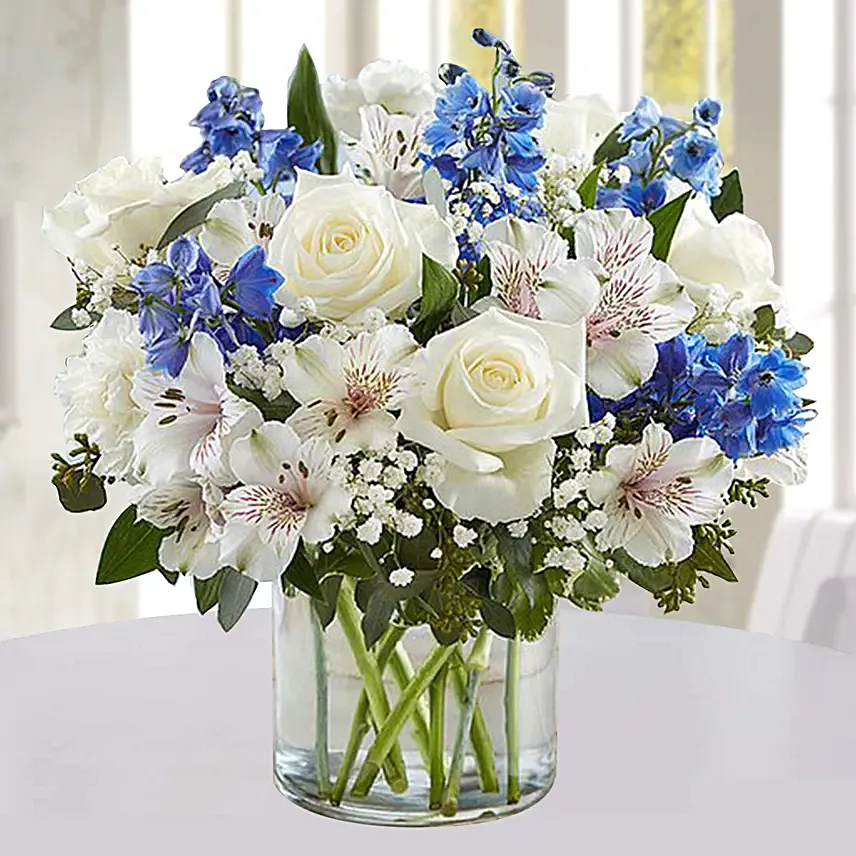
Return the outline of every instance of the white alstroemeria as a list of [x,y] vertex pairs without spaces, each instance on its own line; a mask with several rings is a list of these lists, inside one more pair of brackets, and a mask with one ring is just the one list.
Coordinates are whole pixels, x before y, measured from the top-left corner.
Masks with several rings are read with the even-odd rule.
[[737,477],[753,479],[768,478],[772,483],[782,486],[796,486],[805,482],[808,470],[808,463],[806,445],[804,440],[791,447],[779,450],[771,456],[762,455],[754,457],[742,459],[737,463]]
[[429,113],[416,116],[389,113],[380,105],[371,105],[360,108],[361,130],[358,140],[344,135],[347,155],[359,174],[364,174],[374,184],[384,186],[398,199],[411,200],[424,196],[422,180],[423,166],[418,153],[424,148],[423,133],[434,116]]
[[174,532],[162,540],[159,549],[159,561],[166,570],[182,573],[201,579],[207,579],[215,575],[221,566],[217,521],[211,517],[217,513],[209,504],[207,492],[200,483],[187,479],[179,479],[168,484],[150,489],[140,497],[136,504],[138,517],[162,529],[175,528]]
[[388,113],[416,116],[433,111],[437,91],[430,76],[424,71],[397,61],[377,60],[366,65],[355,79],[344,79],[338,75],[328,78],[322,85],[323,97],[334,126],[354,138],[360,135],[360,108],[367,105],[381,105]]
[[653,228],[645,218],[635,217],[626,209],[590,211],[580,216],[575,225],[575,247],[577,258],[589,262],[602,283],[598,301],[586,320],[588,347],[587,382],[598,395],[611,399],[619,399],[630,393],[651,377],[657,362],[656,344],[672,338],[684,330],[693,318],[695,308],[674,273],[667,265],[652,256]]
[[736,331],[751,332],[757,308],[769,304],[780,314],[779,323],[786,322],[784,292],[774,281],[774,261],[772,247],[762,225],[739,213],[732,214],[718,222],[705,198],[698,196],[689,201],[675,233],[668,258],[669,265],[684,284],[700,312],[699,318],[693,323],[692,331],[702,333],[710,341],[717,343],[723,341]]
[[323,437],[342,454],[358,449],[381,449],[394,441],[397,435],[391,410],[398,410],[404,397],[410,392],[414,379],[410,364],[419,346],[405,325],[391,324],[371,333],[365,332],[343,344],[326,337],[313,335],[297,346],[286,360],[284,383],[289,392],[302,406],[287,420],[302,438]]
[[558,233],[536,223],[524,221],[513,217],[505,217],[489,225],[483,236],[484,249],[491,263],[491,276],[493,295],[500,298],[512,312],[534,318],[540,318],[562,324],[576,324],[591,312],[598,298],[600,287],[597,279],[586,264],[568,258],[568,244]]
[[232,199],[222,200],[214,205],[207,217],[200,235],[200,243],[210,258],[225,268],[231,268],[240,256],[255,246],[261,246],[266,250],[275,230],[286,210],[286,204],[282,196],[276,193],[269,193],[254,201]]
[[152,371],[137,372],[131,397],[147,413],[135,436],[136,463],[141,477],[152,484],[165,484],[182,475],[194,475],[227,486],[236,481],[227,461],[231,444],[263,420],[255,406],[231,392],[227,387],[223,357],[215,341],[204,333],[196,333],[193,337],[185,366],[175,381]]
[[333,536],[335,523],[349,513],[351,499],[336,479],[332,478],[334,457],[330,446],[320,437],[303,443],[291,427],[278,422],[266,422],[235,442],[230,455],[231,468],[243,485],[228,492],[220,507],[224,520],[221,561],[260,582],[274,581],[287,569],[301,538],[308,543],[326,542]]
[[597,536],[598,547],[609,550],[623,548],[634,560],[648,566],[681,561],[689,557],[693,549],[692,526],[714,521],[725,506],[725,493],[731,483],[734,467],[711,438],[687,438],[676,442],[662,425],[651,423],[644,430],[641,443],[634,446],[617,444],[608,451],[604,468],[593,474],[588,487],[588,497],[594,504],[602,507],[607,516],[604,527]]
[[83,354],[68,359],[65,370],[57,377],[56,391],[66,411],[64,424],[66,436],[70,439],[77,433],[83,433],[102,450],[94,471],[99,475],[121,479],[127,475],[133,458],[133,436],[145,415],[130,397],[134,376],[144,366],[145,356],[135,317],[126,311],[108,309],[84,341]]

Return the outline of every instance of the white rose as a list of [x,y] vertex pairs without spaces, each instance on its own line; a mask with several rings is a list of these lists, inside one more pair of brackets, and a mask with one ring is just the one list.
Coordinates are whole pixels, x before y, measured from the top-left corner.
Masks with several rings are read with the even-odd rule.
[[422,253],[451,268],[457,257],[457,247],[452,230],[439,216],[432,206],[407,203],[395,199],[385,188],[363,185],[347,167],[340,175],[322,176],[302,171],[298,174],[293,201],[277,229],[269,249],[269,263],[281,271],[286,279],[275,296],[278,301],[289,309],[302,298],[312,298],[318,317],[326,320],[355,322],[361,320],[370,309],[380,309],[390,318],[401,317],[421,293]]
[[83,354],[68,359],[65,371],[57,377],[56,391],[66,411],[64,424],[67,437],[83,432],[99,447],[102,454],[95,468],[96,474],[121,478],[128,474],[133,454],[133,435],[145,416],[131,396],[134,374],[144,367],[143,342],[138,330],[136,317],[127,312],[109,308],[84,341]]
[[433,111],[437,92],[429,75],[425,72],[397,61],[379,60],[369,64],[361,70],[357,78],[345,79],[339,76],[330,77],[323,85],[322,92],[331,119],[338,130],[343,131],[353,137],[359,137],[361,126],[359,111],[364,105],[381,105],[391,114],[399,113],[415,116]]
[[420,382],[419,391],[404,403],[398,426],[404,436],[441,454],[445,461],[443,480],[434,488],[439,500],[462,518],[476,518],[490,522],[517,520],[532,514],[549,494],[556,446],[552,438],[587,422],[583,375],[585,343],[582,333],[573,328],[516,316],[494,308],[458,327],[432,338],[414,363]]
[[44,212],[43,229],[56,251],[74,259],[79,259],[99,271],[111,265],[122,265],[126,259],[139,260],[148,249],[156,245],[168,224],[182,210],[194,202],[229,184],[233,180],[227,160],[215,160],[203,174],[187,173],[177,180],[166,183],[158,160],[141,160],[130,164],[124,157],[118,157],[77,184],[55,209]]
[[698,308],[706,312],[706,317],[697,331],[706,335],[712,342],[721,342],[729,331],[751,327],[755,308],[770,304],[777,310],[784,310],[783,290],[773,282],[774,264],[772,247],[761,225],[740,213],[731,214],[718,223],[704,197],[698,196],[689,201],[676,231],[667,262],[682,282]]
[[540,133],[540,140],[545,152],[558,154],[566,157],[581,154],[590,159],[605,137],[620,122],[621,118],[600,95],[568,97],[561,101],[547,100],[544,127]]

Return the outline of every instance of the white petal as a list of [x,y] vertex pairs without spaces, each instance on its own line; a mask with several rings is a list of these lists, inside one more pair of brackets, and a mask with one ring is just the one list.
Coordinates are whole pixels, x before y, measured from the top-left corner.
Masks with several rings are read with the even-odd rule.
[[297,346],[284,363],[286,388],[300,403],[307,404],[318,400],[329,401],[338,401],[344,394],[346,389],[343,374],[346,352],[344,347],[330,338],[313,335]]
[[272,547],[262,542],[258,535],[256,527],[239,521],[229,521],[225,527],[221,540],[221,561],[223,565],[231,567],[259,582],[271,582],[278,579],[290,562],[299,540],[297,536],[292,539],[293,545],[290,556],[287,551],[283,557],[276,554]]
[[636,330],[630,330],[621,333],[618,337],[598,340],[588,351],[588,369],[587,378],[589,386],[600,396],[611,399],[620,399],[637,389],[652,375],[656,367],[658,356],[656,346],[650,337]]
[[667,516],[654,510],[646,510],[643,514],[638,531],[625,545],[626,552],[638,562],[647,566],[655,567],[667,562],[679,562],[691,556],[694,544],[691,528],[688,524],[676,518]]
[[547,268],[537,295],[537,300],[543,319],[566,324],[573,324],[583,319],[596,305],[600,292],[600,284],[587,265],[575,261],[568,261]]
[[454,233],[448,223],[441,219],[434,208],[428,205],[404,202],[396,200],[396,207],[406,228],[413,231],[418,238],[423,252],[435,261],[449,269],[454,267],[458,257],[458,248]]
[[293,429],[285,424],[277,422],[266,422],[259,427],[251,430],[249,434],[235,441],[230,454],[230,462],[235,475],[245,484],[260,484],[277,486],[282,463],[295,461],[300,453],[301,441]]
[[793,447],[781,450],[772,456],[760,456],[741,460],[743,477],[756,478],[767,478],[776,485],[789,486],[802,484],[807,476],[807,468],[808,464],[805,444],[803,440]]
[[475,518],[491,523],[522,519],[534,513],[550,492],[555,444],[548,440],[501,455],[502,468],[492,473],[477,473],[447,464],[444,480],[434,490],[440,502],[463,519]]
[[213,206],[206,220],[200,235],[200,242],[203,248],[212,259],[223,266],[231,268],[240,256],[254,245],[255,237],[249,226],[247,212],[243,203],[235,199],[227,199],[219,202]]

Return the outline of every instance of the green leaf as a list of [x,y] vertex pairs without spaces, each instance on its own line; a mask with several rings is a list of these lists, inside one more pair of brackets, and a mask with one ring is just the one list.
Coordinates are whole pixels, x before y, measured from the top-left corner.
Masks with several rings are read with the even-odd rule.
[[165,568],[159,567],[158,570],[159,572],[169,584],[175,586],[180,576],[178,572],[166,570]]
[[307,48],[304,44],[300,51],[296,65],[289,82],[287,106],[287,121],[301,136],[307,145],[319,139],[324,147],[318,162],[318,169],[321,174],[335,174],[337,170],[337,137],[323,100],[317,72],[314,62]]
[[512,639],[516,637],[516,623],[513,614],[508,608],[493,600],[485,599],[480,606],[480,613],[484,622],[493,632],[502,637]]
[[158,553],[161,541],[173,530],[160,529],[145,521],[137,519],[137,506],[131,505],[122,512],[114,523],[103,546],[96,576],[96,585],[110,584],[134,578],[158,569],[159,565]]
[[737,582],[738,579],[719,549],[706,539],[696,539],[693,554],[679,565],[690,567],[697,572],[705,572],[729,582]]
[[202,579],[194,578],[194,588],[197,607],[200,615],[204,615],[209,611],[218,603],[222,581],[226,574],[227,568],[222,568],[215,575],[208,579]]
[[256,590],[258,582],[231,568],[226,568],[220,586],[218,612],[218,621],[225,632],[232,629],[246,610]]
[[301,543],[284,574],[284,580],[314,599],[324,600],[324,596],[321,588],[318,574],[315,566],[307,555],[303,544]]
[[247,389],[229,380],[226,385],[235,395],[251,403],[257,407],[266,421],[284,421],[295,412],[299,405],[297,401],[287,392],[283,392],[276,399],[268,400],[261,390]]
[[669,588],[673,581],[672,575],[664,567],[651,567],[640,564],[633,559],[623,550],[617,550],[612,555],[616,569],[623,573],[634,583],[654,595]]
[[505,526],[498,526],[495,530],[499,546],[499,554],[508,573],[525,594],[531,606],[534,602],[535,592],[534,580],[536,576],[534,572],[532,542],[528,534],[521,538],[514,538]]
[[212,208],[217,202],[227,199],[239,198],[243,192],[243,182],[234,182],[195,202],[177,214],[167,227],[156,246],[156,250],[162,250],[174,241],[191,230],[203,224]]
[[790,353],[792,357],[801,357],[806,355],[812,351],[814,347],[814,341],[807,335],[798,332],[792,337],[783,343]]
[[71,470],[63,477],[61,473],[54,474],[52,482],[56,488],[60,502],[66,510],[75,513],[98,510],[106,505],[107,497],[103,479],[93,474],[89,475],[84,485],[82,484],[83,474],[78,470]]
[[385,632],[389,625],[397,603],[387,600],[376,592],[370,599],[361,621],[361,625],[365,641],[366,647],[371,648]]
[[597,563],[590,559],[585,571],[573,583],[573,598],[581,607],[589,609],[600,610],[604,601],[614,598],[620,592],[620,585],[615,572]]
[[422,294],[418,313],[411,328],[415,337],[422,345],[434,334],[449,316],[457,300],[459,285],[458,279],[442,265],[423,254]]
[[491,266],[489,257],[485,254],[477,263],[476,267],[480,276],[479,286],[472,298],[470,303],[487,296],[491,293],[492,287],[492,279]]
[[753,331],[756,338],[760,340],[767,339],[773,332],[775,328],[775,312],[771,305],[764,305],[755,310],[755,321],[753,327]]
[[711,200],[711,210],[718,222],[733,213],[742,213],[744,204],[743,193],[738,171],[735,169],[723,178],[720,193]]
[[428,526],[423,526],[422,531],[414,538],[401,538],[397,540],[395,548],[396,556],[400,566],[416,570],[435,570],[439,561],[431,558],[431,554],[439,545],[436,531]]
[[533,595],[531,599],[507,572],[497,578],[495,586],[495,598],[509,609],[515,621],[516,629],[525,640],[536,640],[546,628],[553,614],[556,600],[543,574],[534,575],[532,585]]
[[330,625],[335,617],[339,591],[343,578],[339,575],[332,575],[325,578],[320,584],[324,598],[324,600],[312,600],[311,603],[322,625],[325,629]]
[[597,164],[608,163],[618,159],[629,153],[630,141],[619,142],[619,138],[621,134],[622,123],[613,128],[596,150],[593,159],[593,163]]
[[581,200],[584,207],[592,210],[595,206],[599,176],[601,171],[601,166],[599,163],[591,170],[583,180],[577,189]]
[[692,192],[688,191],[648,215],[649,221],[653,227],[654,235],[651,253],[654,257],[662,261],[667,259],[674,235],[679,222]]
[[96,323],[100,316],[90,313],[92,319],[90,324],[81,327],[75,324],[72,318],[72,312],[78,307],[74,306],[70,306],[57,315],[55,319],[50,323],[50,328],[63,331],[79,331],[87,329]]

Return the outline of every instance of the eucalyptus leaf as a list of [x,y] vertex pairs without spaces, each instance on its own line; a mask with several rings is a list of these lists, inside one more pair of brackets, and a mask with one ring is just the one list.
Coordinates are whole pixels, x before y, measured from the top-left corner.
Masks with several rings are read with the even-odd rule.
[[66,510],[75,513],[98,510],[106,505],[107,497],[103,479],[93,474],[89,475],[84,483],[83,474],[78,470],[72,470],[64,476],[58,472],[53,478],[52,482],[57,490],[59,501]]
[[599,177],[601,170],[601,165],[597,164],[585,177],[577,189],[579,195],[582,203],[585,208],[591,209],[595,207]]
[[214,205],[223,200],[238,198],[243,194],[243,182],[234,182],[217,190],[187,207],[177,214],[167,227],[156,246],[156,250],[162,250],[174,241],[195,228],[203,224]]
[[814,346],[814,342],[810,337],[805,334],[799,332],[783,343],[793,357],[800,357],[805,356],[813,350]]
[[723,178],[720,193],[712,198],[711,205],[711,210],[717,220],[721,222],[726,216],[735,213],[742,213],[744,209],[743,193],[738,170],[735,169]]
[[458,297],[459,283],[457,278],[440,263],[423,254],[422,292],[418,312],[413,324],[412,330],[416,339],[423,344],[432,336],[449,317]]
[[323,100],[316,66],[307,47],[303,45],[299,53],[298,60],[289,82],[287,105],[287,123],[296,130],[307,144],[320,140],[323,147],[318,163],[318,169],[321,174],[335,174],[337,170],[337,136]]
[[705,572],[728,582],[737,582],[738,578],[719,549],[707,539],[697,537],[692,555],[679,565],[691,567],[696,573]]
[[692,192],[687,191],[649,214],[648,218],[653,228],[654,235],[651,253],[656,258],[662,261],[667,260],[676,229]]
[[220,585],[218,608],[218,621],[225,632],[232,629],[245,612],[250,603],[258,585],[256,581],[231,568],[226,568]]
[[622,123],[613,128],[601,143],[596,150],[593,157],[593,163],[598,164],[609,163],[625,156],[629,151],[630,141],[619,142],[619,138],[622,130]]
[[137,507],[130,504],[115,521],[103,545],[96,576],[96,585],[110,584],[134,578],[159,569],[158,553],[161,542],[172,530],[160,529],[145,521],[137,519]]
[[218,603],[221,585],[227,569],[223,568],[218,571],[215,575],[207,579],[203,579],[193,578],[194,589],[197,607],[200,615],[204,615],[209,611]]
[[754,334],[757,339],[763,340],[769,337],[773,332],[775,328],[775,312],[771,305],[764,305],[755,310],[755,321],[753,327]]
[[78,332],[92,327],[98,320],[100,316],[96,314],[90,313],[91,319],[90,323],[82,327],[77,325],[72,319],[72,313],[79,307],[71,306],[65,309],[57,315],[55,319],[51,322],[50,327],[57,330]]

